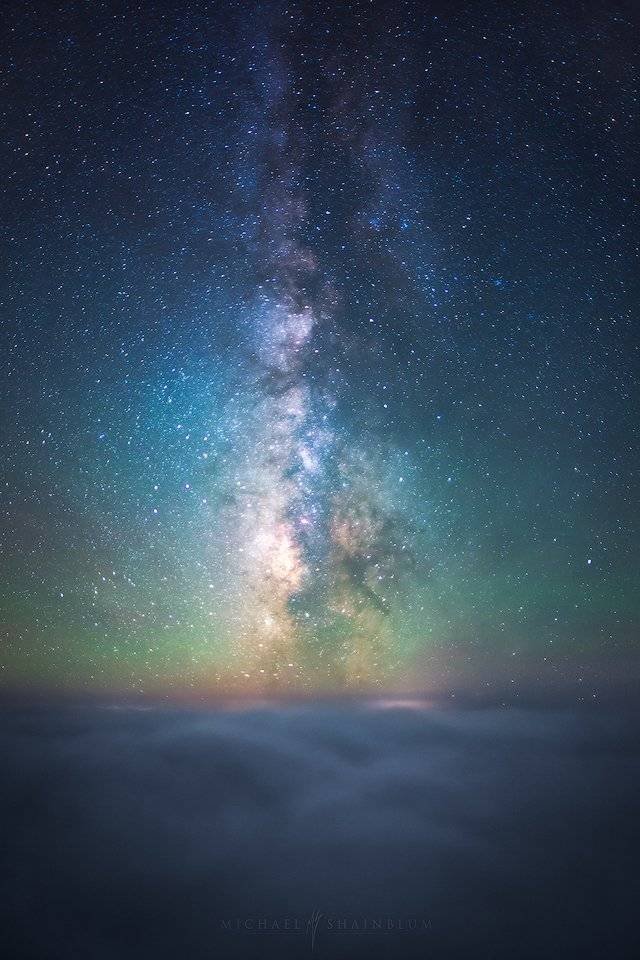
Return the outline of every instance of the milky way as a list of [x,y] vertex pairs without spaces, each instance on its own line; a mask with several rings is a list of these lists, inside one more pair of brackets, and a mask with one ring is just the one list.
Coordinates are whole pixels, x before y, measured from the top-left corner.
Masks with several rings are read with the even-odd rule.
[[[237,427],[238,438],[225,477],[229,492],[229,502],[209,519],[225,549],[216,554],[215,571],[232,577],[234,601],[230,608],[233,666],[238,678],[266,687],[315,688],[333,680],[349,685],[382,681],[381,642],[383,621],[389,610],[386,578],[394,576],[396,543],[388,541],[391,530],[385,506],[374,502],[379,475],[355,436],[338,436],[334,424],[337,383],[319,382],[313,371],[313,360],[325,349],[318,333],[331,329],[336,295],[319,259],[305,237],[309,223],[304,137],[294,76],[276,48],[266,45],[260,94],[263,122],[259,125],[256,146],[259,174],[259,207],[255,248],[258,282],[254,301],[250,302],[247,350],[250,360],[243,392],[252,403]],[[318,643],[319,631],[334,635],[333,643]]]
[[592,701],[637,675],[637,476],[637,225],[633,204],[638,113],[636,31],[624,7],[599,2],[575,9],[498,5],[351,4],[158,2],[151,12],[110,0],[96,8],[67,6],[56,14],[10,5],[5,107],[8,149],[2,161],[4,263],[2,346],[2,683],[8,690],[41,689],[124,696],[206,697],[382,691],[450,698],[464,692],[502,702],[539,694]]

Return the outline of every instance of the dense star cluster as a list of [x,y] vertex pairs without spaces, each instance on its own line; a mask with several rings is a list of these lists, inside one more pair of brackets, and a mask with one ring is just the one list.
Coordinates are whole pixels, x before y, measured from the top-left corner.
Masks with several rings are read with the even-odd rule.
[[2,640],[0,681],[4,688],[194,696],[393,690],[446,696],[465,690],[504,700],[543,690],[591,700],[637,672],[638,577],[637,245],[638,32],[627,4],[375,3],[105,2],[8,4],[3,78],[5,139],[2,173],[5,280],[2,289]]

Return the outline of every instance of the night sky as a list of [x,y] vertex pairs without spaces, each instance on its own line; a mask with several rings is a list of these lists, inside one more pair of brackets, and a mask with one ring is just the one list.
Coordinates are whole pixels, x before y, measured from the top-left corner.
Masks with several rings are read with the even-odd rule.
[[1,188],[2,192],[1,675],[4,690],[183,699],[394,692],[443,699],[467,695],[507,703],[538,696],[597,701],[638,677],[638,537],[637,258],[638,30],[631,3],[218,3],[10,2],[3,9]]

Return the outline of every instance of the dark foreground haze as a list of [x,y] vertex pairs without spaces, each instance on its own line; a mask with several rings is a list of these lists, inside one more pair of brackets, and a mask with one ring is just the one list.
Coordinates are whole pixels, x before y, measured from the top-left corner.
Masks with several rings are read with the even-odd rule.
[[637,943],[637,790],[640,780],[637,717],[581,712],[488,709],[464,712],[365,708],[351,705],[207,713],[121,708],[14,709],[5,713],[1,740],[4,772],[2,819],[7,838],[2,890],[3,936],[11,958],[111,960],[115,958],[303,958],[454,957],[497,958],[632,957]]

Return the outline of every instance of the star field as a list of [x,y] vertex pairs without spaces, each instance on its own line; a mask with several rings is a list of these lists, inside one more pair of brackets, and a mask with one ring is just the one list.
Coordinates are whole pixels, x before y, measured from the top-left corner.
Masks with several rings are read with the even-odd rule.
[[117,2],[9,4],[5,28],[4,87],[2,350],[2,684],[7,690],[38,689],[183,697],[391,690],[449,696],[461,690],[502,699],[563,690],[586,701],[637,675],[638,575],[637,251],[638,29],[629,4],[454,4]]

